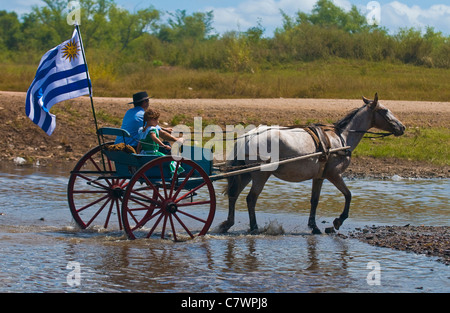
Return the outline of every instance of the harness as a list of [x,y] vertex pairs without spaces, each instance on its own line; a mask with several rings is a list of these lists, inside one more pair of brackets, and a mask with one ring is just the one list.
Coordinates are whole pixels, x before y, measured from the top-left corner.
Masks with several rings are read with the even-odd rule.
[[[326,168],[330,154],[331,144],[329,137],[326,132],[335,131],[336,129],[333,125],[313,124],[303,128],[312,138],[314,142],[316,147],[316,151],[322,153],[318,159],[319,163],[319,172],[315,178],[323,178]],[[343,147],[345,147],[345,143],[342,137],[339,132],[335,132],[340,139]],[[344,156],[350,156],[351,152],[350,150],[342,151]]]

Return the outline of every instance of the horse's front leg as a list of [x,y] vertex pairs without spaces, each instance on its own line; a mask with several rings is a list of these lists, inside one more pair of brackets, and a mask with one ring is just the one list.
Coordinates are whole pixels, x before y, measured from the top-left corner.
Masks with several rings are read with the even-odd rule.
[[336,230],[338,230],[342,224],[343,224],[344,220],[348,218],[351,199],[352,197],[350,190],[347,187],[340,174],[338,174],[332,177],[328,177],[328,180],[334,184],[337,188],[340,192],[341,191],[345,198],[345,206],[343,211],[339,218],[336,218],[333,222],[333,224]]
[[312,229],[312,233],[315,234],[321,234],[321,232],[317,226],[315,221],[316,209],[318,205],[319,201],[320,194],[323,182],[323,179],[313,179],[312,189],[311,200],[310,199],[311,207],[310,214],[308,222],[308,226]]

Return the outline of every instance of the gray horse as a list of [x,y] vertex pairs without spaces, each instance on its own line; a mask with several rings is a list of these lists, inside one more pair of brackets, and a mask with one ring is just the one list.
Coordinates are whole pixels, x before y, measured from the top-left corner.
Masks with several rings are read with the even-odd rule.
[[[260,162],[262,158],[250,158],[248,153],[241,159],[236,157],[242,150],[249,151],[255,146],[279,145],[279,160],[316,153],[321,145],[326,141],[329,147],[322,147],[324,159],[313,157],[281,165],[272,171],[257,171],[240,175],[229,177],[226,193],[229,199],[229,211],[227,220],[218,226],[217,231],[225,232],[234,225],[234,216],[236,200],[247,184],[252,180],[252,186],[246,198],[250,221],[250,231],[255,233],[258,229],[255,213],[257,199],[269,177],[273,175],[282,180],[293,182],[299,182],[312,179],[311,209],[308,224],[314,234],[322,233],[316,225],[315,216],[321,190],[324,179],[329,180],[345,196],[345,206],[342,214],[332,222],[336,230],[340,227],[348,216],[351,199],[351,193],[347,187],[341,175],[350,164],[351,153],[356,147],[369,129],[374,127],[398,136],[404,134],[405,127],[390,111],[379,103],[377,93],[372,101],[363,97],[364,106],[351,112],[342,119],[316,136],[305,128],[289,128],[260,126],[238,139],[234,146],[234,153],[227,161],[227,166],[246,166]],[[326,150],[350,145],[349,151],[337,153],[326,154]],[[266,147],[267,151],[273,147]]]

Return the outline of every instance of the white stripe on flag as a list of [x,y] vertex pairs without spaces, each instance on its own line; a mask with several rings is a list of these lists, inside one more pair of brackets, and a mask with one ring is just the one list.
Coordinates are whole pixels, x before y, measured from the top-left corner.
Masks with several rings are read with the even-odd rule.
[[29,118],[40,127],[50,136],[54,130],[56,125],[56,118],[49,111],[54,104],[66,100],[89,94],[90,81],[83,58],[77,29],[75,27],[72,38],[45,53],[40,62],[34,79],[27,92],[26,105],[26,113]]

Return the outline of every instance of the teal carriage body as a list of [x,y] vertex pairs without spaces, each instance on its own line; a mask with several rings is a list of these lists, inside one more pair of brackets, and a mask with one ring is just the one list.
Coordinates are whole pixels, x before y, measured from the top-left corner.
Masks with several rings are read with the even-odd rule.
[[83,229],[88,228],[123,229],[130,239],[156,237],[180,240],[206,234],[214,218],[216,204],[215,193],[210,176],[213,170],[213,154],[211,150],[200,147],[183,145],[180,155],[168,156],[145,155],[110,149],[114,142],[104,142],[104,136],[129,136],[127,131],[116,128],[100,128],[98,132],[103,141],[100,145],[91,150],[82,157],[72,171],[68,186],[68,197],[69,207],[76,224]]

